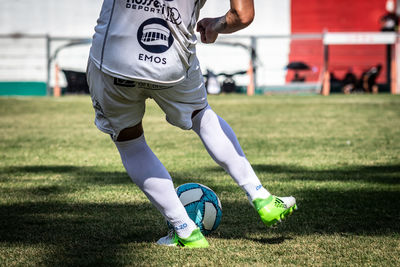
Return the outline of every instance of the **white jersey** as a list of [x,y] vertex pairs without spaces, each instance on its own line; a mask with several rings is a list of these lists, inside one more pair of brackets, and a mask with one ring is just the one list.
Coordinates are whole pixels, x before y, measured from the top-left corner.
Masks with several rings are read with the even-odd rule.
[[200,10],[206,0],[104,0],[100,16],[97,23],[90,53],[90,58],[101,71],[117,78],[139,80],[153,83],[171,85],[178,83],[184,79],[187,71],[195,60],[196,54],[195,47],[197,39],[194,33]]

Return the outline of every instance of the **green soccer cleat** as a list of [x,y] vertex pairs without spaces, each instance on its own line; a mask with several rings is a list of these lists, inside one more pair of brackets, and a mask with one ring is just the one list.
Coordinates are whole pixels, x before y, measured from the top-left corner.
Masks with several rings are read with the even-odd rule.
[[288,216],[292,214],[294,210],[298,210],[297,209],[296,201],[294,197],[278,197],[272,195],[265,199],[256,198],[258,199],[253,200],[253,205],[257,211],[261,218],[264,224],[270,227],[280,222]]
[[167,236],[160,238],[157,242],[157,244],[161,245],[170,246],[175,246],[189,248],[205,248],[209,247],[209,244],[201,232],[199,228],[196,228],[191,234],[190,236],[186,238],[182,238],[178,236],[175,232],[171,231],[169,232]]
[[204,248],[209,247],[209,243],[208,242],[205,238],[201,232],[199,228],[196,228],[191,234],[188,238],[184,238],[178,237],[178,236],[175,232],[175,238],[177,245],[177,246],[181,247],[194,248]]

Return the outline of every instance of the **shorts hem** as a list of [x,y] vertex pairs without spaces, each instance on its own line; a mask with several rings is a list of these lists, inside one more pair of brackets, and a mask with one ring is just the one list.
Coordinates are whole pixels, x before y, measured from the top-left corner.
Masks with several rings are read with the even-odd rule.
[[111,130],[107,128],[103,127],[96,123],[95,122],[96,127],[102,132],[106,134],[109,134],[114,141],[116,141],[117,138],[120,132],[120,131]]

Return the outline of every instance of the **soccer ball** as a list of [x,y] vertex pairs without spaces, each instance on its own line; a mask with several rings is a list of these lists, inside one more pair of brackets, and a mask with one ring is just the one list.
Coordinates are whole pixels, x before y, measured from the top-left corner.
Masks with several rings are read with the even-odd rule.
[[186,183],[176,188],[176,191],[180,200],[185,208],[189,216],[195,223],[200,229],[203,234],[207,235],[216,230],[220,223],[222,215],[222,208],[221,203],[217,195],[208,187],[201,184],[195,183]]

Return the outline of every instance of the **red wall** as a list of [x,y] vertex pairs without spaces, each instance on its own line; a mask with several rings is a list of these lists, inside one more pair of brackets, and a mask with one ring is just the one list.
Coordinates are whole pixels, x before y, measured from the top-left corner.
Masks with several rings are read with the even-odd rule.
[[[292,34],[301,33],[321,33],[325,31],[336,32],[363,31],[379,31],[380,27],[379,18],[385,14],[385,10],[386,0],[291,0],[291,28]],[[347,70],[351,67],[358,77],[365,70],[379,63],[383,65],[384,67],[378,79],[380,83],[386,82],[386,46],[382,45],[363,45],[361,46],[345,45],[330,46],[329,55],[330,55],[329,70],[335,74],[338,78],[342,78]],[[294,40],[291,44],[291,51],[289,57],[289,61],[303,61],[312,66],[318,67],[318,72],[305,72],[308,81],[314,81],[318,80],[323,61],[323,48],[321,40],[312,40],[306,41]],[[293,72],[288,70],[287,81],[291,80],[293,76]]]

